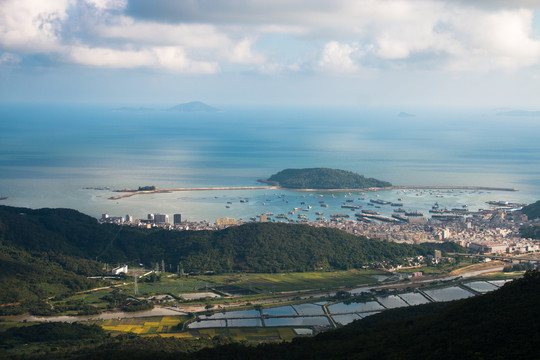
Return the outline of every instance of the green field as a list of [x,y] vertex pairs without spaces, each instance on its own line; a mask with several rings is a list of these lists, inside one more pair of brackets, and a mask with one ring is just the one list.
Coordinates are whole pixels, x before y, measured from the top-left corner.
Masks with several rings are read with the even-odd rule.
[[[161,281],[152,283],[138,282],[138,296],[146,296],[164,294],[171,294],[176,296],[180,293],[190,293],[194,292],[205,291],[206,286],[210,286],[213,284],[211,281],[201,280],[195,277],[178,279],[175,275],[174,277],[163,277]],[[129,284],[121,287],[123,289],[131,293],[132,293],[134,287],[132,281]]]
[[313,290],[326,290],[344,287],[354,287],[360,285],[376,283],[376,279],[369,275],[380,274],[383,273],[372,271],[363,271],[351,270],[349,271],[315,272],[289,273],[264,273],[219,275],[200,277],[216,284],[223,284],[234,285],[242,288],[264,293],[285,292]]
[[[268,298],[280,293],[309,292],[327,291],[342,288],[352,288],[376,283],[376,279],[369,275],[383,274],[381,272],[366,270],[351,270],[347,271],[326,271],[295,273],[239,273],[231,274],[191,276],[180,278],[175,275],[162,276],[161,281],[151,282],[138,281],[138,297],[150,297],[155,295],[170,294],[177,298],[180,293],[188,293],[205,292],[217,285],[233,285],[239,288],[252,290],[254,294],[244,296],[240,300],[248,302]],[[60,307],[66,303],[81,300],[85,303],[101,310],[110,309],[116,303],[109,303],[101,298],[106,295],[119,290],[125,295],[134,296],[134,284],[127,278],[125,285],[76,294],[67,298],[59,300],[50,300],[53,306]],[[237,302],[240,298],[236,297],[231,299],[220,298],[211,300],[192,300],[193,303],[210,303],[220,302],[224,303]],[[66,312],[66,314],[77,314],[76,310]]]

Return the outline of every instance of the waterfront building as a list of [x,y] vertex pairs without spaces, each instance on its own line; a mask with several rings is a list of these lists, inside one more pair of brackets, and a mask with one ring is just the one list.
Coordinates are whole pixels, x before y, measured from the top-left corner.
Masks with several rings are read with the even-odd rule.
[[219,218],[217,219],[216,220],[216,225],[220,226],[231,225],[235,225],[238,223],[236,219],[232,218]]
[[154,223],[157,224],[166,224],[169,222],[169,218],[168,215],[164,214],[154,214]]
[[133,216],[129,215],[128,213],[125,218],[125,222],[129,223],[133,223],[134,219]]
[[175,214],[174,213],[173,218],[174,225],[180,225],[182,221],[181,214]]

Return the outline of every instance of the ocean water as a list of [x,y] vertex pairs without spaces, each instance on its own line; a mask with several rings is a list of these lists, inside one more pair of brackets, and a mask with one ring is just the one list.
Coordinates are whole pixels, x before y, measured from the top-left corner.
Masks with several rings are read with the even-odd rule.
[[[211,220],[224,216],[247,219],[263,212],[284,213],[303,202],[313,207],[306,215],[313,221],[320,198],[330,205],[328,209],[320,209],[328,219],[330,212],[355,213],[339,207],[345,196],[351,196],[366,209],[373,194],[311,194],[299,192],[263,190],[180,192],[139,196],[114,201],[108,199],[114,192],[87,188],[123,189],[149,185],[160,187],[258,186],[257,181],[285,168],[328,167],[348,170],[401,185],[471,185],[516,188],[517,192],[460,191],[436,192],[378,192],[379,198],[392,201],[403,197],[404,207],[425,211],[435,202],[449,208],[465,204],[478,208],[484,207],[487,200],[530,202],[540,199],[540,122],[538,118],[499,116],[492,109],[405,109],[416,117],[397,117],[402,108],[289,108],[223,107],[226,111],[215,113],[181,113],[165,111],[115,111],[113,107],[96,106],[26,105],[0,105],[0,196],[8,196],[0,204],[33,208],[48,207],[69,207],[99,218],[103,212],[115,216],[132,215],[143,218],[148,213],[182,213],[185,220]],[[241,205],[238,200],[248,198],[250,202]],[[233,202],[231,208],[224,207],[227,201]],[[381,213],[390,213],[392,209],[386,208]]]

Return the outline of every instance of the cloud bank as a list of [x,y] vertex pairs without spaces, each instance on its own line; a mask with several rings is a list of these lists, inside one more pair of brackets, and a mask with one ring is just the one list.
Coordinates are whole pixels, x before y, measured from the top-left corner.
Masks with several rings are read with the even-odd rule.
[[[352,74],[381,69],[424,69],[451,72],[491,71],[496,70],[512,71],[538,65],[540,61],[540,39],[534,34],[535,12],[540,11],[536,1],[502,1],[382,0],[276,0],[272,1],[208,0],[46,0],[2,0],[0,4],[0,66],[21,66],[26,56],[39,55],[54,63],[100,68],[145,68],[182,74],[213,74],[225,71],[257,71],[264,74],[282,72],[307,72]],[[276,35],[285,40],[274,46],[266,46]]]

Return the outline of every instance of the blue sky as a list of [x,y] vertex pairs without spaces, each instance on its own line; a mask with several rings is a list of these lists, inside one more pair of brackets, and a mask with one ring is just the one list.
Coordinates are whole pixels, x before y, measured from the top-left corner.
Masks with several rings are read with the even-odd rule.
[[540,0],[252,0],[0,0],[0,102],[102,103],[132,105],[169,104],[197,100],[220,106],[231,104],[296,105],[423,106],[477,106],[535,108],[540,92]]

